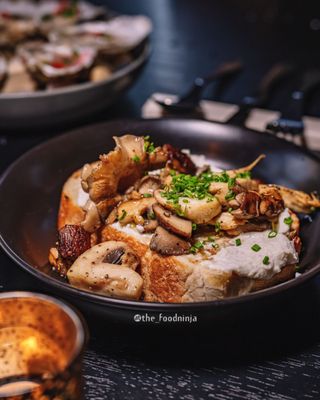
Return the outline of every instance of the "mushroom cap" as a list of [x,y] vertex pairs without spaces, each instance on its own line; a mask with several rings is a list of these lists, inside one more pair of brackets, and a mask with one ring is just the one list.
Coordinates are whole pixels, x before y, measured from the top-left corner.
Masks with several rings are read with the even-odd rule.
[[77,258],[70,268],[67,274],[68,279],[71,284],[77,287],[114,297],[129,299],[139,299],[141,295],[143,282],[142,278],[135,270],[139,263],[139,259],[127,244],[123,242],[111,241],[107,241],[94,246]]
[[182,212],[184,217],[188,219],[197,224],[203,224],[207,223],[211,220],[217,215],[221,213],[222,208],[220,203],[216,197],[211,198],[197,199],[184,197],[180,197],[178,201],[178,205],[174,204],[161,195],[164,191],[158,190],[154,192],[154,196],[158,203],[164,207],[174,212],[176,212],[177,205],[179,208]]
[[171,232],[183,237],[188,238],[192,237],[192,224],[190,220],[183,219],[172,213],[158,204],[153,204],[153,210],[158,221],[160,225],[161,225],[165,228]]
[[187,241],[169,232],[162,227],[158,226],[151,240],[150,245],[150,249],[164,256],[188,254],[191,247],[191,244]]

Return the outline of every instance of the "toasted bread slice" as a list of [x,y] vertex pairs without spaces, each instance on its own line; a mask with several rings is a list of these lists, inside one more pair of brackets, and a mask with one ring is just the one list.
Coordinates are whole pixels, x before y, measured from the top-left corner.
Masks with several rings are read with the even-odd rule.
[[[149,249],[149,244],[152,234],[141,234],[135,229],[128,226],[123,227],[118,222],[103,227],[100,232],[102,241],[113,240],[127,242],[141,259],[140,272],[144,281],[143,295],[145,301],[158,302],[195,302],[221,299],[244,294],[269,287],[291,279],[295,276],[295,265],[291,264],[282,268],[280,272],[267,279],[254,279],[242,276],[230,271],[222,271],[204,267],[195,262],[188,262],[193,255],[183,256],[162,256]],[[86,197],[81,188],[80,181],[80,171],[76,171],[68,180],[63,188],[58,219],[58,227],[60,228],[66,224],[78,224],[84,219],[85,213],[82,208]]]

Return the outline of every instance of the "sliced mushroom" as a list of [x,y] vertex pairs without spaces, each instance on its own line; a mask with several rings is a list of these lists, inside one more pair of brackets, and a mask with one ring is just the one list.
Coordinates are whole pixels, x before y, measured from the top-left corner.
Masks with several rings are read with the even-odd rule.
[[240,206],[240,207],[232,212],[233,216],[239,219],[246,219],[255,218],[259,216],[260,214],[259,208],[261,200],[260,196],[257,192],[253,191],[248,191],[240,193],[236,196],[237,203],[238,202]]
[[139,186],[138,191],[140,194],[146,194],[153,195],[154,191],[160,188],[161,184],[160,178],[151,175],[147,175],[141,179]]
[[142,278],[135,270],[139,263],[139,259],[125,242],[108,241],[94,246],[81,255],[72,265],[67,274],[70,283],[75,286],[80,288],[115,297],[130,299],[139,299],[141,295],[143,282]]
[[143,225],[145,219],[143,216],[149,209],[150,211],[152,206],[155,202],[155,199],[152,197],[148,198],[143,198],[139,200],[132,200],[126,201],[122,203],[118,206],[117,217],[121,225],[125,225],[131,223],[139,224]]
[[242,188],[246,190],[249,190],[258,191],[259,185],[259,181],[255,179],[237,178],[236,180],[236,184],[240,186]]
[[89,232],[94,232],[100,226],[101,222],[99,213],[97,207],[95,203],[89,199],[86,204],[84,208],[86,211],[85,219],[83,220],[81,224],[86,231]]
[[280,193],[286,207],[296,212],[308,213],[312,212],[315,208],[320,208],[320,200],[319,196],[314,193],[308,194],[302,191],[295,190],[287,188],[282,186],[274,185],[259,185],[259,191],[263,193],[266,189],[270,189],[272,187],[276,188]]
[[174,233],[184,237],[189,238],[192,236],[192,225],[191,221],[179,217],[169,211],[158,204],[153,204],[153,210],[158,221],[161,226]]
[[237,236],[241,234],[241,233],[250,232],[261,232],[271,228],[271,222],[267,221],[251,221],[238,226],[234,229],[226,230],[226,233],[231,236]]
[[164,151],[168,154],[168,163],[167,163],[170,168],[180,172],[182,173],[191,174],[195,174],[196,172],[196,167],[195,165],[189,156],[189,155],[178,149],[169,144],[165,144],[163,147]]
[[259,208],[260,214],[265,216],[269,218],[273,218],[279,215],[284,209],[284,202],[280,193],[278,189],[274,187],[266,187],[260,189],[261,200]]
[[228,212],[222,212],[222,213],[213,219],[210,223],[211,224],[219,226],[219,229],[226,231],[238,228],[240,226],[245,224],[245,221],[237,219],[235,216]]
[[226,197],[229,191],[228,183],[222,182],[213,182],[210,184],[209,191],[210,193],[215,195],[215,196],[223,206],[225,204],[227,203]]
[[237,169],[231,170],[227,170],[225,171],[228,175],[232,177],[236,177],[237,174],[248,172],[252,170],[252,169],[256,167],[256,165],[266,157],[264,154],[261,154],[250,164],[244,167]]
[[211,199],[205,198],[200,200],[196,199],[183,197],[179,198],[178,204],[173,204],[175,203],[169,201],[161,194],[165,193],[157,189],[154,193],[155,198],[159,204],[168,209],[179,214],[197,224],[204,224],[209,222],[216,216],[221,213],[221,205],[219,201],[216,197],[210,198]]
[[116,222],[117,220],[117,208],[114,208],[109,214],[107,218],[106,219],[106,224],[112,224]]
[[184,240],[173,234],[169,232],[160,226],[158,226],[151,240],[150,245],[150,249],[162,255],[166,256],[175,255],[175,256],[179,255],[188,254],[191,247],[191,245],[188,241]]
[[148,233],[154,232],[156,229],[158,225],[158,221],[154,219],[155,220],[150,219],[148,220],[146,220],[143,225],[143,232]]

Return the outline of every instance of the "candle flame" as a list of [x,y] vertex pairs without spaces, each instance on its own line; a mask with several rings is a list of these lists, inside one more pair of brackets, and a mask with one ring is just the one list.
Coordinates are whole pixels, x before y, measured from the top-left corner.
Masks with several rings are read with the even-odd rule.
[[32,352],[36,350],[38,346],[38,342],[36,337],[35,336],[31,336],[21,341],[21,346],[23,350],[27,351]]

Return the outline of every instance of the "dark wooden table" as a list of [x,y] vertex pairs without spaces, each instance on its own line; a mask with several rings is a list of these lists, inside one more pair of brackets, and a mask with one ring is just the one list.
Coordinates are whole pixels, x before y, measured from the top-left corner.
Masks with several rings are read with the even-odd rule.
[[[202,327],[147,328],[121,326],[116,323],[88,318],[91,338],[85,357],[86,398],[90,400],[115,399],[201,399],[210,398],[220,400],[242,399],[265,400],[320,399],[320,279],[316,279],[309,285],[287,294],[271,306],[265,306],[257,316],[246,315],[225,325]],[[320,35],[319,11],[304,4],[294,5],[288,1],[248,1],[134,0],[105,0],[96,3],[103,3],[120,12],[148,14],[156,24],[153,36],[153,54],[139,81],[119,103],[86,123],[113,118],[139,117],[141,105],[153,91],[183,92],[196,75],[208,72],[222,60],[240,58],[248,65],[244,72],[219,99],[228,102],[239,102],[243,95],[253,93],[261,75],[275,62],[285,60],[293,63],[302,70],[320,65],[319,41]],[[20,155],[36,144],[59,132],[49,132],[7,135],[1,131],[0,142],[0,167],[1,171]],[[45,290],[36,281],[18,268],[4,253],[0,251],[0,290]],[[300,84],[299,75],[279,89],[269,107],[284,110],[290,91]],[[308,110],[309,114],[319,116],[320,97],[315,96],[314,101]],[[213,87],[207,91],[207,97],[214,97],[216,93]],[[1,212],[15,212],[9,208]]]

